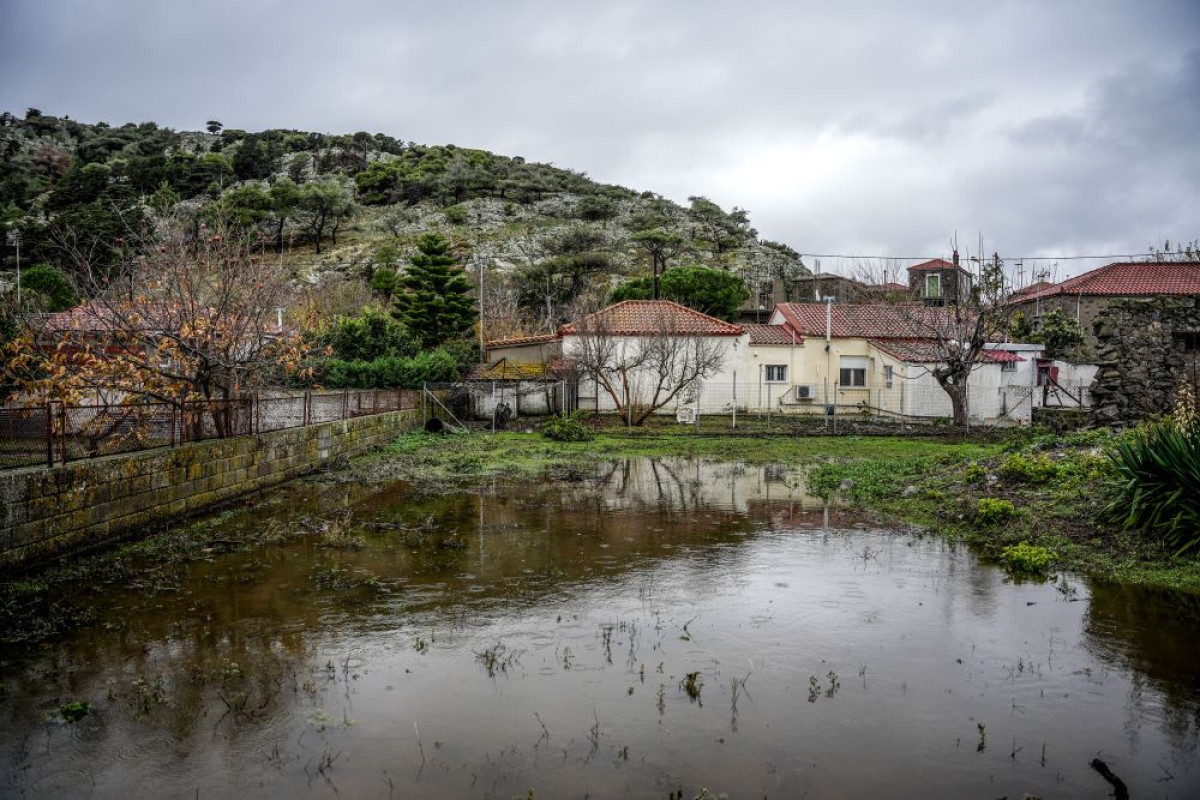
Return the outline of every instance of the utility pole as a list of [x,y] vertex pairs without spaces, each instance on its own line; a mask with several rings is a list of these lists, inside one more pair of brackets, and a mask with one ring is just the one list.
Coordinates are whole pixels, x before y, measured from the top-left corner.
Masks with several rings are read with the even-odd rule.
[[7,241],[9,245],[16,247],[16,298],[17,308],[20,309],[21,299],[21,278],[20,255],[20,248],[21,240],[20,231],[15,229],[10,229],[7,233]]
[[477,255],[473,256],[479,271],[478,305],[479,311],[479,335],[481,354],[481,363],[486,361],[485,339],[484,326],[484,269],[485,263],[482,257]]

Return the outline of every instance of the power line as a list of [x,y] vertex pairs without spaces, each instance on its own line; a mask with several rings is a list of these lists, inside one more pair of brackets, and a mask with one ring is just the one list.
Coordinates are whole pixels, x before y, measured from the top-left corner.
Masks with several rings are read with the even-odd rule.
[[[1127,259],[1154,257],[1154,253],[1140,253],[1138,254],[1083,255],[1057,256],[1005,256],[1004,260],[1015,261],[1057,261],[1080,260]],[[802,253],[798,253],[801,257],[822,258],[856,259],[911,261],[924,261],[938,259],[944,259],[944,255],[932,256],[894,256]]]

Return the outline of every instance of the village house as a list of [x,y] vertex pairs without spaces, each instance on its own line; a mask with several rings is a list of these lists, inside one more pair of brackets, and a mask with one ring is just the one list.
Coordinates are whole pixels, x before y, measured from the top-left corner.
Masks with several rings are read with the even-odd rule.
[[[784,332],[782,339],[795,339],[804,352],[792,356],[791,376],[777,404],[781,411],[796,413],[845,413],[858,411],[906,417],[950,417],[951,400],[930,372],[943,356],[935,332],[948,332],[953,327],[953,309],[939,306],[882,304],[786,303],[777,306],[769,323]],[[1040,347],[989,344],[969,379],[970,416],[978,421],[1027,423],[1031,417],[1037,380],[1036,365]],[[770,351],[757,347],[754,354],[773,358],[759,368],[765,373],[777,374],[783,354],[777,346]]]
[[1098,342],[1095,327],[1097,319],[1115,300],[1136,299],[1200,297],[1200,262],[1115,262],[1058,283],[1040,282],[1013,294],[1008,302],[1026,317],[1035,330],[1039,329],[1043,317],[1053,310],[1079,322],[1083,331],[1085,352],[1094,353]]
[[[743,326],[712,317],[669,300],[628,300],[609,306],[558,328],[564,362],[579,365],[578,407],[585,410],[612,411],[619,405],[656,405],[669,395],[661,409],[665,414],[684,406],[696,408],[702,413],[716,413],[724,407],[724,401],[714,393],[705,398],[705,386],[733,386],[748,349],[749,338]],[[673,389],[686,379],[702,362],[708,365],[703,377],[675,393]],[[596,372],[610,372],[609,380],[596,379]],[[620,365],[636,365],[628,371]]]
[[973,287],[973,275],[960,265],[958,252],[954,251],[951,262],[941,259],[934,259],[907,267],[909,295],[931,306],[956,305],[968,303]]
[[[946,329],[954,308],[916,304],[778,303],[766,324],[733,325],[669,301],[625,301],[598,311],[578,323],[561,326],[557,333],[490,342],[486,349],[494,371],[507,363],[543,364],[547,355],[565,365],[587,360],[587,340],[601,335],[612,352],[633,363],[648,343],[658,337],[687,338],[720,353],[720,365],[657,411],[666,415],[686,406],[701,414],[766,411],[793,414],[870,414],[909,418],[938,418],[951,416],[951,400],[930,372],[941,357],[934,331]],[[1034,406],[1069,403],[1060,396],[1049,398],[1039,388],[1044,365],[1041,345],[990,343],[969,378],[970,414],[973,420],[1005,424],[1028,424]],[[616,404],[608,390],[582,375],[578,384],[578,408],[612,412]],[[658,374],[649,365],[641,365],[629,391],[648,393]]]

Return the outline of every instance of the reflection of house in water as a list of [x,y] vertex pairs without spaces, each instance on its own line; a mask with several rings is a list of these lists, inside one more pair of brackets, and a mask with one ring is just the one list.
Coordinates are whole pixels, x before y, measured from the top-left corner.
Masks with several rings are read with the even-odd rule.
[[745,514],[756,520],[770,521],[773,527],[846,527],[861,520],[861,515],[829,508],[823,498],[807,493],[804,473],[781,464],[756,465],[712,462],[700,459],[675,458],[615,460],[601,468],[598,481],[592,487],[601,489],[599,500],[607,511],[652,508],[670,511],[695,511],[709,509]]

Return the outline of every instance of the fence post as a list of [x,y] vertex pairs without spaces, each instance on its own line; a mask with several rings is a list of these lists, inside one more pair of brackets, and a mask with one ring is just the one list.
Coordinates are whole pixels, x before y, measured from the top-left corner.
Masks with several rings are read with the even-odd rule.
[[45,433],[47,464],[48,467],[54,467],[53,447],[54,443],[53,430],[52,407],[51,401],[47,401],[45,405]]
[[306,427],[311,423],[309,422],[311,415],[311,392],[306,391],[303,398],[302,417],[302,426]]
[[67,462],[67,446],[66,435],[67,431],[66,424],[66,404],[60,402],[59,406],[60,426],[60,449],[61,461],[64,466]]
[[427,383],[423,382],[422,389],[421,398],[422,426],[424,427],[428,420],[426,414],[426,401]]

